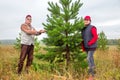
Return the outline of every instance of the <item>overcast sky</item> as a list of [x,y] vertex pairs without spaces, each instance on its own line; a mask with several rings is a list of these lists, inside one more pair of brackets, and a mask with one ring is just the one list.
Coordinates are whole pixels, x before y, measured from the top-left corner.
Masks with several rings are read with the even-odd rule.
[[[28,14],[32,15],[32,25],[37,29],[42,29],[45,27],[41,24],[46,22],[46,15],[49,14],[48,9],[47,11],[48,5],[48,1],[58,2],[60,0],[0,0],[0,40],[7,39],[16,39],[17,36],[18,38],[20,31],[20,26],[25,20],[25,16]],[[90,15],[92,19],[92,24],[96,26],[98,30],[98,33],[102,31],[104,31],[108,39],[116,39],[120,38],[120,0],[81,0],[81,1],[83,4],[79,12],[79,17],[84,17],[86,15]],[[41,39],[47,35],[45,34],[43,34],[37,37],[40,39]]]

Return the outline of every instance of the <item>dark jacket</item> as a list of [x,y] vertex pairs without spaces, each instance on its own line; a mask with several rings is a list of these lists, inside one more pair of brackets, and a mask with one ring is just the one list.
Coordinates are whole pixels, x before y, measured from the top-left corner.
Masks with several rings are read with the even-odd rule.
[[[91,31],[92,28],[97,28],[95,26],[89,25],[83,29],[82,32],[83,44],[86,51],[93,50],[95,50],[97,46],[97,40],[94,40],[94,41],[90,46],[89,43],[94,37]],[[96,36],[95,35],[95,37],[96,37]]]

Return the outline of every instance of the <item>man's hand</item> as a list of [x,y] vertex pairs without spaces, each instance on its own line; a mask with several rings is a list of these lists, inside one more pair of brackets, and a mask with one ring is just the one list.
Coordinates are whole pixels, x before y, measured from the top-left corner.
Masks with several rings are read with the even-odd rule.
[[39,33],[45,33],[47,31],[45,30],[40,30]]

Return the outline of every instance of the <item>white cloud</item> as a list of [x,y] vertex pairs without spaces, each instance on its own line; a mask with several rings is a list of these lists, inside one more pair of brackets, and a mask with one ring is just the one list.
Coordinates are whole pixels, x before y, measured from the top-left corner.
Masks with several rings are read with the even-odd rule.
[[115,20],[110,20],[103,22],[96,23],[96,25],[101,26],[108,27],[112,26],[113,27],[119,25],[120,25],[120,19],[116,20],[118,19],[113,19]]
[[[1,24],[0,31],[0,39],[15,39],[18,35],[20,31],[20,26],[23,22],[24,24],[24,19],[27,14],[31,14],[33,18],[33,23],[32,21],[33,26],[37,29],[43,29],[43,27],[42,23],[45,22],[46,22],[46,15],[49,14],[48,9],[47,11],[48,5],[48,1],[58,2],[59,0],[25,0],[0,0],[0,26]],[[120,18],[119,16],[120,12],[119,8],[120,8],[119,2],[120,4],[120,0],[81,0],[82,3],[83,1],[83,5],[80,10],[78,16],[82,16],[89,15],[91,16],[93,25],[96,24],[94,25],[98,28],[98,32],[103,31],[101,30],[105,31],[105,32],[109,39],[110,38],[118,38],[120,35],[120,27],[119,29],[120,23]],[[46,36],[46,34],[42,34],[39,38],[42,39],[42,37]],[[111,34],[113,35],[110,35]]]

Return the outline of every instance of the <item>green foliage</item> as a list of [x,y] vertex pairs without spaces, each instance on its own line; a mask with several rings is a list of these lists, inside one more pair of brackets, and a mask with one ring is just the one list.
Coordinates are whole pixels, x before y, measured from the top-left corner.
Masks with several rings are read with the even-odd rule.
[[104,31],[100,32],[98,36],[99,36],[98,41],[98,47],[99,49],[104,50],[108,49],[107,45],[108,43],[107,37],[106,36],[104,32],[102,32]]
[[41,47],[40,42],[36,36],[34,40],[34,46],[35,44],[34,49],[35,54],[36,53],[39,53]]
[[49,6],[48,10],[50,13],[50,15],[47,15],[47,23],[43,23],[43,24],[45,27],[46,32],[48,37],[43,39],[43,41],[47,46],[46,51],[47,49],[48,53],[43,55],[41,55],[41,59],[43,59],[49,61],[51,63],[56,63],[65,62],[65,66],[66,65],[68,66],[72,61],[73,63],[77,60],[80,64],[86,57],[83,55],[82,54],[83,52],[81,51],[80,44],[82,40],[81,35],[81,30],[83,29],[84,23],[82,18],[77,17],[79,10],[82,5],[82,3],[80,3],[80,0],[76,0],[75,2],[72,2],[72,0],[59,0],[60,5],[56,4],[58,3],[48,2]]
[[74,66],[77,66],[77,69],[79,67],[83,68],[87,68],[85,67],[89,65],[88,64],[85,59],[87,56],[87,54],[86,53],[82,53],[80,54],[76,53],[76,55],[75,53],[73,59],[74,57]]
[[19,37],[16,38],[16,42],[14,44],[14,48],[18,50],[20,50],[21,44],[21,36],[20,38],[21,34],[22,33],[19,33]]
[[35,57],[38,59],[45,60],[51,63],[54,61],[55,57],[55,53],[50,53],[48,54],[35,54]]
[[40,72],[45,71],[49,71],[50,73],[52,65],[53,64],[45,63],[40,63],[36,61],[38,60],[34,60],[32,66],[33,64],[33,69],[36,71],[42,71]]

